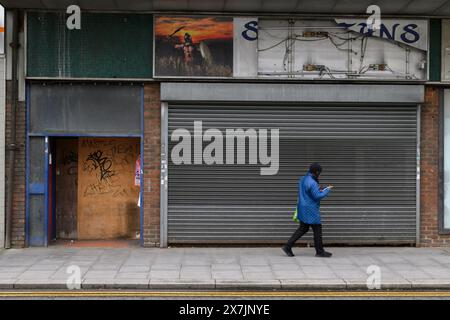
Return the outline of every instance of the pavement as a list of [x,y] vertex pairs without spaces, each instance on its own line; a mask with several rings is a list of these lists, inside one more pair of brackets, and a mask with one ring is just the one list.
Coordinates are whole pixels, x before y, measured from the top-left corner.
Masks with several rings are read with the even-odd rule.
[[373,277],[379,274],[381,289],[400,290],[450,290],[450,248],[376,247],[335,247],[327,249],[333,253],[333,258],[315,258],[313,248],[294,248],[295,257],[287,257],[280,248],[269,247],[265,248],[170,248],[166,249],[133,247],[117,248],[75,248],[64,246],[51,246],[47,248],[12,249],[0,251],[0,289],[67,289],[67,279],[76,280],[78,271],[82,289],[96,289],[221,290],[368,290],[367,281],[374,284]]

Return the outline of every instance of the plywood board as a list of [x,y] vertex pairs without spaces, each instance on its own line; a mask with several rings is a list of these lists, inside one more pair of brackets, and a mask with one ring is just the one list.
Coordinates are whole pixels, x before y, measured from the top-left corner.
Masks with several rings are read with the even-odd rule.
[[55,180],[56,186],[55,190],[56,230],[56,235],[57,239],[77,239],[77,216],[78,178],[78,138],[61,138],[55,140],[56,150],[56,171]]
[[139,194],[139,186],[135,186],[134,178],[136,161],[139,155],[140,143],[139,138],[79,138],[78,184],[78,239],[82,240],[89,239],[114,239],[123,238],[129,239],[137,237],[139,230],[139,207],[137,206]]

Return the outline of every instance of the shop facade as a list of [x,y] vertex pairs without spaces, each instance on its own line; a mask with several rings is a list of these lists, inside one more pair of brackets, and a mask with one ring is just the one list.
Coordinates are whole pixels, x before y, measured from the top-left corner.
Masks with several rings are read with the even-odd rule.
[[[65,13],[29,10],[23,17],[26,36],[26,81],[24,108],[19,108],[19,124],[23,116],[24,138],[23,142],[24,180],[16,184],[15,199],[24,198],[23,209],[14,210],[13,246],[46,246],[57,240],[138,240],[142,246],[254,244],[279,244],[287,239],[296,226],[291,219],[296,200],[297,180],[312,162],[320,162],[324,168],[321,183],[336,185],[334,195],[322,203],[324,239],[328,244],[371,245],[446,245],[450,238],[445,233],[445,214],[440,203],[445,182],[439,174],[443,161],[438,147],[446,128],[439,125],[445,117],[444,88],[431,82],[435,80],[436,49],[429,38],[437,23],[426,18],[388,19],[377,34],[358,26],[358,19],[266,17],[262,15],[209,15],[105,13],[83,13],[84,29],[73,31],[65,29]],[[215,33],[198,32],[203,18],[217,26]],[[177,23],[182,23],[186,30],[177,33]],[[105,28],[112,31],[102,38]]]
[[[161,98],[166,117],[162,119],[168,166],[168,170],[162,179],[168,180],[163,213],[167,229],[163,230],[166,243],[273,243],[284,241],[296,226],[291,222],[292,200],[296,198],[297,180],[313,161],[320,162],[324,168],[321,180],[337,187],[333,196],[322,204],[325,239],[331,243],[379,244],[384,243],[416,243],[419,224],[419,195],[420,181],[417,172],[419,167],[418,156],[420,148],[420,106],[423,102],[424,87],[420,85],[396,85],[252,84],[202,84],[162,83]],[[222,154],[222,145],[228,144],[229,135],[217,147],[213,165],[205,163],[195,164],[195,155],[179,164],[176,160],[180,144],[177,130],[184,127],[194,138],[197,133],[193,122],[200,122],[203,136],[202,150],[204,158],[209,154],[208,148],[229,130],[240,128],[250,135],[252,128],[260,128],[253,137],[258,143],[259,159],[249,164],[251,143],[241,143],[237,138],[235,152],[245,153],[245,162],[229,161],[231,148],[226,148],[226,154]],[[264,146],[266,140],[261,135],[261,129],[267,129],[270,138],[272,129],[279,130],[278,141],[268,139],[269,147]],[[273,169],[268,175],[261,175],[262,168]],[[272,156],[271,161],[264,163],[266,152]],[[213,140],[208,134],[214,129]]]
[[143,107],[143,87],[130,85],[48,84],[29,84],[28,92],[27,119],[27,160],[26,193],[27,200],[26,217],[26,237],[30,246],[46,246],[54,240],[142,239],[141,234],[142,207],[140,206],[141,192],[141,171],[140,167],[143,141],[142,119]]

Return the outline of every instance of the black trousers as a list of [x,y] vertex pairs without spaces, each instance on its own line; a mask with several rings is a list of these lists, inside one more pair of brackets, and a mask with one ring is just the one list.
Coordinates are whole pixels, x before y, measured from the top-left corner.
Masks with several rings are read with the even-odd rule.
[[324,251],[322,240],[322,225],[320,224],[305,224],[307,223],[300,222],[299,228],[297,229],[288,241],[286,245],[288,248],[292,248],[296,241],[300,239],[302,236],[308,232],[310,227],[313,229],[314,237],[314,243],[315,249],[317,254],[323,253]]

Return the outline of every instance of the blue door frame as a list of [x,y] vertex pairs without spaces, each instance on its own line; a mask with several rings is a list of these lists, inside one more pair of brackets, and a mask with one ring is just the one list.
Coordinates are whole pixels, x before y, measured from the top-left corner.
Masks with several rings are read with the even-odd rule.
[[[30,163],[29,152],[29,137],[27,137],[27,141],[26,178],[26,223],[25,227],[26,231],[26,246],[48,246],[48,239],[47,235],[48,231],[48,198],[48,162],[49,160],[48,137],[43,137],[44,141],[44,160],[44,175],[42,181],[30,183],[29,174]],[[41,235],[31,235],[30,228],[30,199],[33,197],[38,197],[43,196],[44,205],[43,203],[44,229]]]
[[[49,242],[48,236],[49,218],[49,205],[54,205],[49,203],[49,177],[49,139],[56,137],[85,137],[98,138],[102,137],[109,138],[140,138],[140,163],[141,167],[140,176],[140,238],[140,245],[143,246],[144,242],[143,233],[144,211],[143,173],[144,161],[143,150],[144,152],[144,87],[141,85],[141,133],[128,135],[120,134],[116,135],[112,134],[61,134],[48,133],[46,132],[30,134],[30,86],[27,84],[26,91],[26,146],[25,155],[26,159],[25,163],[26,169],[25,184],[25,199],[26,203],[25,207],[25,242],[26,246],[48,246]],[[45,176],[43,184],[34,184],[30,185],[30,137],[42,137],[45,141],[44,164],[45,162]],[[34,195],[44,195],[44,216],[45,232],[42,239],[32,239],[30,236],[30,197]]]

